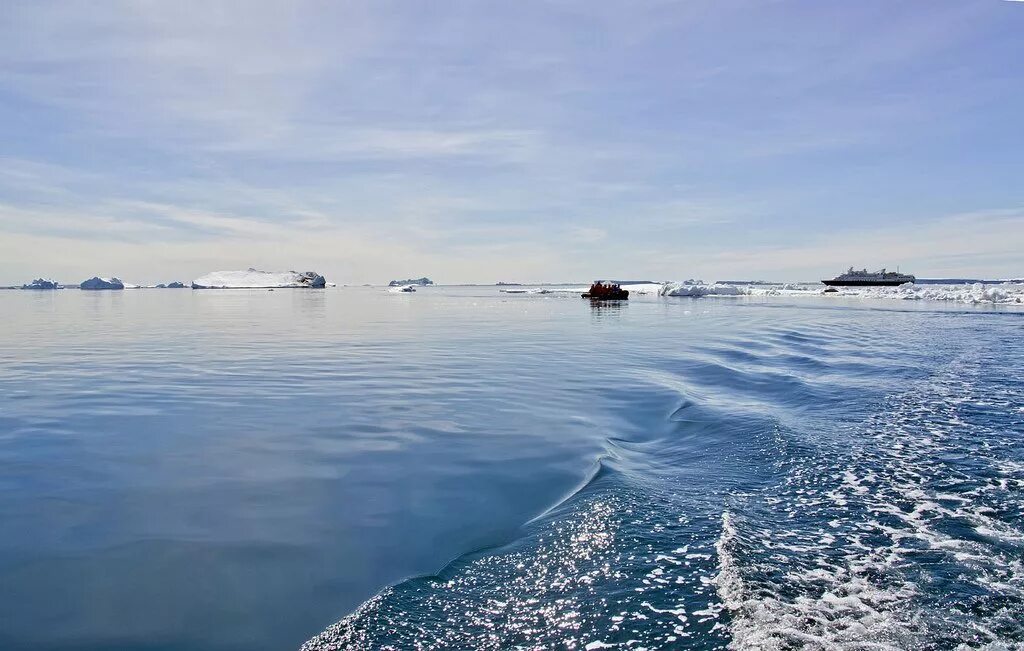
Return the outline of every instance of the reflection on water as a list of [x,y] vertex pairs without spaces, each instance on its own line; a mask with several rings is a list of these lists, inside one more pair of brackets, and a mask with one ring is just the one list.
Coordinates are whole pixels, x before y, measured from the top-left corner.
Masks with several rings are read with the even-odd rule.
[[628,301],[604,300],[598,300],[590,299],[589,301],[592,315],[597,319],[606,318],[618,315],[620,312],[628,307]]

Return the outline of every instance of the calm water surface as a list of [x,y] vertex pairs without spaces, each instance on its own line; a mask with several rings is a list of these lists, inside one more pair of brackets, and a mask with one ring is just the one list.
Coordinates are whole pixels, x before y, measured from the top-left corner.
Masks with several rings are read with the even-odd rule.
[[621,305],[593,305],[570,296],[504,295],[491,288],[432,288],[404,296],[365,287],[321,291],[246,291],[0,292],[0,649],[71,649],[423,649],[1022,648],[1024,631],[1024,312],[821,299],[668,299],[641,296]]

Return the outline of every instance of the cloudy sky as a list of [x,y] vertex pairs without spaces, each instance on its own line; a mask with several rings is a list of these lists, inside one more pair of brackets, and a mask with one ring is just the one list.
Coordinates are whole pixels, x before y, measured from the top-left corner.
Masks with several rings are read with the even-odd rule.
[[70,283],[99,273],[139,283],[190,279],[210,270],[256,267],[317,270],[340,283],[378,282],[426,274],[441,282],[584,280],[592,277],[817,279],[851,266],[896,267],[924,276],[1024,276],[1024,3],[1001,0],[858,1],[522,2],[62,2],[6,0],[0,4],[0,284],[22,283],[42,274]]

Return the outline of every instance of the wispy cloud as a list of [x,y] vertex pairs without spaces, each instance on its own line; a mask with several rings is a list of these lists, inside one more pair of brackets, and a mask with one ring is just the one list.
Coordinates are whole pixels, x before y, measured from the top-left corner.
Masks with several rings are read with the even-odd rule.
[[[199,265],[312,263],[354,282],[387,278],[389,267],[463,280],[569,277],[624,275],[817,275],[833,269],[838,256],[860,265],[911,259],[922,274],[1013,273],[1012,237],[983,233],[1008,227],[979,208],[1018,205],[1024,92],[1009,62],[1024,59],[1024,15],[1013,3],[953,2],[924,7],[878,1],[805,5],[754,2],[467,4],[449,7],[318,2],[96,3],[13,1],[0,10],[0,282],[24,282],[28,264],[59,267],[90,276],[99,264],[119,264],[118,274],[156,280]],[[984,225],[956,236],[948,214]]]

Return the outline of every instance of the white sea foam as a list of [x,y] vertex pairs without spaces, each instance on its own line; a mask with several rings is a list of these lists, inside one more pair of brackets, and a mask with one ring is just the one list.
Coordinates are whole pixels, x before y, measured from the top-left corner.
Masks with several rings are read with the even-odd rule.
[[917,628],[914,619],[895,607],[914,593],[913,586],[907,583],[896,587],[877,585],[866,577],[874,570],[870,563],[852,563],[846,567],[814,568],[803,574],[792,573],[788,576],[790,583],[803,586],[797,597],[789,598],[749,589],[744,582],[737,545],[739,539],[734,517],[727,510],[722,517],[722,532],[716,546],[719,559],[719,571],[714,580],[719,597],[732,615],[730,649],[787,649],[805,647],[828,649],[863,648],[900,649],[914,637]]
[[277,288],[323,288],[327,284],[323,276],[311,271],[303,272],[290,271],[278,272],[259,271],[253,268],[246,270],[212,272],[192,281],[192,289],[254,289]]
[[730,511],[725,511],[722,515],[722,532],[714,547],[718,555],[719,571],[713,581],[720,597],[727,608],[733,611],[739,610],[744,602],[744,588],[738,565],[738,561],[734,552],[737,534]]
[[[892,396],[859,437],[864,443],[826,463],[817,455],[801,459],[789,470],[775,499],[764,501],[791,523],[788,529],[724,512],[717,548],[719,569],[714,581],[722,603],[731,613],[732,649],[783,649],[910,648],[918,645],[953,648],[1018,648],[1006,641],[1019,635],[1024,576],[1019,555],[1024,535],[1017,523],[1004,517],[1016,507],[999,483],[979,478],[997,473],[1010,482],[1020,479],[1023,469],[1013,466],[1017,439],[973,415],[980,405],[1009,414],[1021,398],[1014,390],[988,387],[981,379],[989,362],[986,351],[972,351],[955,360],[948,371],[905,393]],[[960,585],[949,588],[951,595],[972,595],[973,612],[967,621],[947,606],[931,586],[935,570]],[[968,452],[974,466],[989,468],[966,475],[934,460]],[[924,551],[934,560],[923,566],[918,560]],[[828,534],[820,522],[828,517]]]

